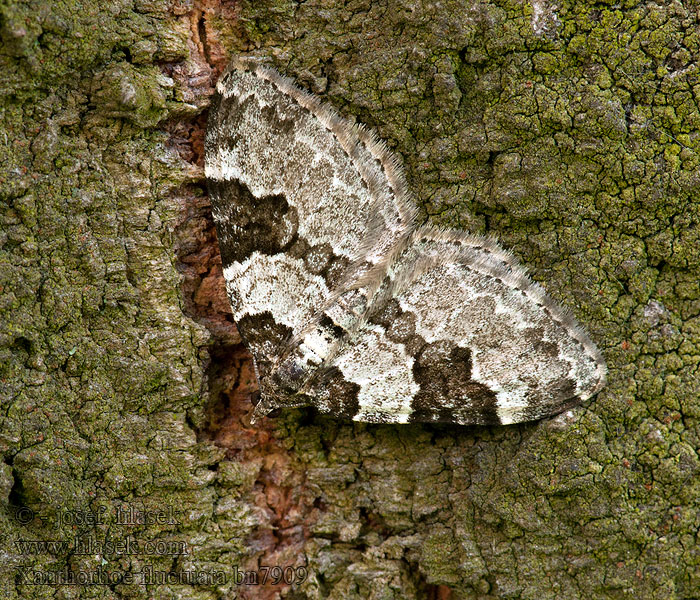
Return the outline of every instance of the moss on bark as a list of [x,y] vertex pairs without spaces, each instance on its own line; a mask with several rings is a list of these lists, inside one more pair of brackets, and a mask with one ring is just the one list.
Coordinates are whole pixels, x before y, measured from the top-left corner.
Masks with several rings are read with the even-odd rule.
[[[61,597],[255,597],[263,588],[235,584],[235,570],[271,560],[293,565],[302,546],[310,577],[297,587],[298,598],[419,598],[450,594],[462,598],[695,598],[700,587],[699,516],[700,208],[699,204],[700,42],[697,11],[678,4],[535,3],[243,1],[233,7],[212,2],[7,2],[0,4],[0,153],[1,230],[0,235],[0,432],[4,598],[54,598],[55,587],[29,585],[23,574],[59,569],[137,573],[147,566],[174,572],[225,573],[228,582],[61,587]],[[212,88],[208,61],[220,67],[226,52],[258,53],[348,114],[376,129],[402,159],[426,220],[496,235],[522,259],[552,295],[570,307],[603,349],[610,368],[610,384],[595,400],[570,414],[540,423],[499,428],[357,426],[290,410],[271,422],[273,442],[264,429],[229,428],[224,417],[212,442],[212,399],[227,378],[213,375],[235,341],[207,318],[196,323],[180,285],[190,263],[178,261],[178,249],[199,247],[181,232],[206,216],[195,149],[184,160],[177,125],[184,122],[190,139]],[[16,540],[73,540],[76,533],[88,538],[185,541],[190,553],[167,556],[75,551],[32,554]],[[125,527],[115,522],[115,506],[181,511],[175,522]],[[101,512],[106,507],[104,523],[57,525],[56,519]],[[249,368],[237,357],[235,386],[247,395]],[[264,587],[269,598],[288,588]]]

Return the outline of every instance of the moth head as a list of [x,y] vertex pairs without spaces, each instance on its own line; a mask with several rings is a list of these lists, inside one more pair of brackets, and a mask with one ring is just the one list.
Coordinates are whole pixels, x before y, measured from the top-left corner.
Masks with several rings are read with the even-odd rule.
[[268,379],[271,386],[284,396],[294,396],[298,394],[303,385],[307,380],[309,375],[308,370],[299,362],[293,359],[285,361],[276,369],[271,373]]
[[279,408],[291,408],[309,405],[309,398],[298,391],[307,378],[300,370],[290,370],[275,371],[268,376],[260,380],[259,400],[251,417],[251,424]]

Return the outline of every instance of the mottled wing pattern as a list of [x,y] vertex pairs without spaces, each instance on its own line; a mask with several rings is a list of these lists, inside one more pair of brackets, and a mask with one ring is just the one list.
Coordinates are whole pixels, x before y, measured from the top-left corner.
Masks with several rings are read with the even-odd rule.
[[351,123],[276,72],[248,59],[235,59],[220,79],[209,119],[205,165],[230,301],[237,326],[257,362],[262,396],[253,417],[263,416],[275,407],[310,405],[325,413],[378,423],[443,422],[466,424],[508,424],[553,415],[597,393],[605,383],[606,367],[599,351],[569,313],[554,302],[526,274],[513,255],[489,238],[415,225],[415,212],[401,167],[387,147],[365,128]]
[[351,337],[345,339],[329,363],[310,380],[306,392],[322,411],[342,414],[359,421],[403,423],[417,421],[468,424],[508,424],[556,414],[595,394],[604,385],[605,364],[597,348],[569,314],[546,295],[504,251],[492,247],[493,241],[456,232],[424,228],[417,230],[387,267],[382,288],[362,325]]
[[348,269],[376,263],[411,225],[416,211],[406,195],[404,177],[386,147],[361,126],[352,125],[278,73],[245,59],[235,60],[219,80],[209,119],[206,141],[205,170],[217,229],[228,293],[239,332],[255,357],[261,378],[268,374],[306,323],[313,320],[318,310],[333,294],[339,297]]

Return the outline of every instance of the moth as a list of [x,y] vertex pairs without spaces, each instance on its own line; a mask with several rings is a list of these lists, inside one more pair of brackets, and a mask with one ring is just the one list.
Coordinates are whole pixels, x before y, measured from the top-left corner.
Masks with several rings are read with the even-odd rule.
[[383,141],[362,125],[352,123],[283,76],[250,58],[235,58],[220,78],[209,114],[205,146],[205,170],[219,242],[227,290],[238,331],[254,358],[260,391],[252,422],[279,407],[313,406],[322,413],[375,423],[442,422],[461,424],[509,424],[555,415],[596,394],[605,384],[606,366],[599,350],[569,312],[548,297],[541,286],[531,281],[517,259],[490,237],[417,224],[417,210],[399,162]]

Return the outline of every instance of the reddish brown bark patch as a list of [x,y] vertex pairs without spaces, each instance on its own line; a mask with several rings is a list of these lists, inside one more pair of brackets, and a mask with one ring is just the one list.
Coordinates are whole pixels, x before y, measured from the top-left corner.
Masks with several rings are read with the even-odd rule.
[[[303,549],[308,534],[306,524],[311,508],[305,498],[303,474],[293,455],[273,437],[273,422],[266,419],[254,426],[249,425],[252,401],[258,391],[252,358],[242,343],[234,324],[225,288],[220,255],[203,173],[206,108],[217,78],[229,60],[211,20],[223,19],[235,28],[237,3],[206,0],[198,3],[190,13],[183,13],[190,23],[190,60],[184,63],[162,65],[164,72],[175,81],[188,102],[203,109],[196,117],[166,123],[169,144],[192,169],[191,183],[184,185],[176,192],[181,205],[181,217],[176,232],[178,269],[183,276],[181,288],[184,313],[207,328],[211,335],[207,373],[209,392],[208,421],[198,435],[225,449],[227,459],[260,466],[250,499],[259,524],[252,538],[245,542],[251,554],[245,564],[238,565],[239,570],[262,572],[262,566],[304,566]],[[238,586],[239,598],[279,599],[290,587],[284,584],[272,585],[269,581],[266,585]]]

